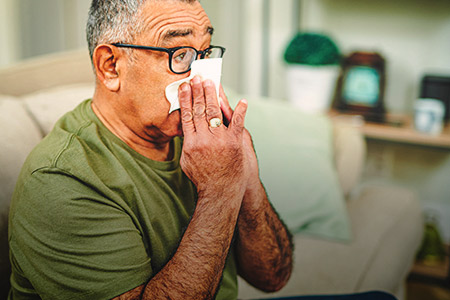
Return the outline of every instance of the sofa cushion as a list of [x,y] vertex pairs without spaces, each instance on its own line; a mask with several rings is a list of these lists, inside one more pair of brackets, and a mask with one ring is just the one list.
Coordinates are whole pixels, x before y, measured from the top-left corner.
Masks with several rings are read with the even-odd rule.
[[0,96],[0,138],[2,145],[0,148],[0,209],[3,213],[8,207],[18,175],[25,160],[31,150],[41,139],[42,135],[38,127],[27,112],[22,102],[14,98],[6,96]]
[[[249,105],[246,120],[246,128],[251,132],[259,162],[260,175],[271,201],[283,220],[293,233],[298,233],[312,235],[318,237],[347,241],[351,238],[350,226],[344,199],[335,168],[333,152],[332,125],[328,118],[324,116],[305,114],[287,103],[273,100],[248,99]],[[233,107],[238,99],[239,95],[231,95],[230,99]]]
[[92,98],[94,91],[94,84],[82,83],[84,84],[77,84],[58,87],[40,91],[23,96],[23,99],[29,112],[33,115],[43,133],[48,134],[51,130],[58,119],[67,112],[73,109],[85,99]]
[[[285,288],[270,296],[279,297],[313,294],[326,294],[353,293],[374,290],[380,290],[392,293],[397,293],[399,288],[404,281],[412,265],[416,250],[420,244],[423,228],[420,205],[415,195],[407,190],[391,186],[372,186],[364,188],[348,202],[354,237],[352,243],[331,243],[325,240],[311,237],[297,235],[294,240],[298,246],[295,250],[295,271]],[[251,287],[241,279],[239,285],[239,299],[256,299],[263,298],[264,294]]]

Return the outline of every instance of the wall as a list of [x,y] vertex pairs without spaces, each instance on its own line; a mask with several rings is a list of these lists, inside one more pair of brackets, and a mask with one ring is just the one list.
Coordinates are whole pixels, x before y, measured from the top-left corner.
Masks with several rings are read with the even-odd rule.
[[19,34],[18,29],[19,31],[18,17],[17,0],[0,0],[0,67],[18,61],[20,56],[18,54],[20,43]]
[[32,0],[0,0],[0,39],[2,42],[0,45],[0,66],[5,66],[30,57],[72,49],[80,48],[86,46],[84,31],[88,8],[91,0],[42,0],[38,1]]
[[286,83],[285,64],[283,58],[285,49],[290,41],[297,31],[299,25],[292,22],[297,21],[298,11],[294,11],[299,7],[295,3],[296,1],[285,1],[270,1],[269,28],[269,38],[268,42],[269,46],[269,87],[267,96],[279,98],[286,98]]
[[64,48],[69,49],[83,48],[87,46],[85,31],[86,22],[91,0],[63,0],[64,6],[63,10],[64,18],[64,34],[66,37],[64,43]]
[[298,26],[296,21],[298,16],[297,9],[297,0],[249,0],[245,1],[233,0],[226,1],[202,1],[202,4],[207,12],[216,30],[214,42],[220,42],[228,49],[224,58],[224,76],[223,83],[239,92],[252,96],[263,96],[284,97],[285,93],[284,65],[282,59],[284,49]]
[[[224,63],[232,66],[224,66],[224,82],[241,92],[253,96],[265,95],[278,98],[286,98],[285,67],[282,58],[284,50],[297,28],[308,31],[318,31],[330,34],[344,53],[348,53],[354,50],[378,51],[383,54],[387,61],[386,107],[390,112],[411,112],[413,103],[418,94],[421,77],[425,73],[439,73],[450,74],[450,9],[450,0],[398,0],[394,1],[386,0],[375,1],[363,0],[271,0],[253,0],[241,1],[232,0],[228,1],[202,1],[217,30],[217,35],[215,39],[225,43],[228,48]],[[262,46],[265,38],[268,39],[268,54],[263,52]],[[270,6],[268,17],[263,20],[264,5]],[[297,26],[292,22],[299,19]],[[267,54],[267,61],[263,61]]]
[[423,74],[427,72],[450,74],[450,1],[442,0],[398,0],[394,1],[386,0],[375,1],[361,0],[302,0],[301,19],[301,29],[322,31],[331,35],[345,54],[355,50],[379,51],[384,56],[387,62],[386,106],[390,112],[400,112],[411,111],[412,105],[418,94],[420,80]]
[[28,0],[19,0],[20,26],[21,42],[22,40],[21,51],[21,58],[28,58],[33,56],[45,54],[64,50],[65,34],[64,36],[63,1],[51,0],[42,0],[38,1]]
[[[386,98],[387,108],[391,111],[410,111],[418,92],[421,75],[427,71],[450,73],[450,0],[398,0],[394,1],[384,0],[377,1],[361,0],[245,0],[211,1],[203,0],[202,4],[210,16],[216,32],[213,42],[224,45],[227,49],[224,68],[224,83],[238,91],[254,96],[265,95],[280,98],[286,98],[285,77],[285,70],[282,56],[285,48],[298,26],[303,30],[323,31],[330,34],[345,53],[358,49],[379,51],[386,57],[388,66]],[[28,57],[75,48],[85,47],[84,27],[90,0],[0,0],[0,37],[2,41],[0,48],[0,66]],[[269,6],[267,18],[263,20],[264,6]],[[268,49],[263,50],[264,38],[267,38]],[[298,24],[292,23],[298,19]]]
[[[210,1],[201,1],[210,18],[216,31],[212,42],[227,48],[224,64],[223,83],[236,91],[254,96],[258,96],[263,94],[278,97],[284,96],[284,69],[282,59],[282,54],[297,25],[293,22],[298,16],[296,6],[296,0],[255,0],[241,1],[237,0],[219,1]],[[0,19],[0,37],[2,41],[8,41],[0,45],[0,67],[34,56],[78,48],[86,47],[84,31],[90,0],[0,0],[0,12],[4,17]],[[264,7],[266,7],[267,19],[263,20]],[[267,38],[265,47],[263,47],[263,37]],[[267,61],[263,61],[263,57],[267,57]]]
[[243,41],[242,28],[245,2],[237,0],[229,0],[227,1],[203,1],[201,2],[210,19],[215,30],[212,42],[213,45],[219,45],[226,48],[226,52],[224,58],[223,73],[222,82],[231,87],[237,90],[241,90],[243,87],[242,65],[244,64],[244,60],[241,51],[243,47]]

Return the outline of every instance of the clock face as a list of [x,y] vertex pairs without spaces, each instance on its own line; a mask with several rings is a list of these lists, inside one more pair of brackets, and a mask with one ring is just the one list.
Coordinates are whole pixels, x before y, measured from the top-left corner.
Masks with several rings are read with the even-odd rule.
[[355,66],[350,68],[347,72],[343,89],[343,98],[347,104],[354,105],[360,105],[364,106],[371,107],[375,106],[379,98],[380,88],[380,75],[377,69],[365,66]]

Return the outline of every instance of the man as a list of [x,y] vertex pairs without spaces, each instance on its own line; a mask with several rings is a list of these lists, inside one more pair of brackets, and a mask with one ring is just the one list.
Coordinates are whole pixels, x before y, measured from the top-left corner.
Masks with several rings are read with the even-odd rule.
[[[184,66],[187,52],[177,52],[172,48],[188,46],[197,49],[194,57],[198,59],[208,57],[210,53],[221,53],[221,48],[211,47],[212,25],[197,0],[93,0],[87,30],[88,41],[96,76],[96,89],[92,101],[85,101],[59,121],[54,129],[30,155],[21,173],[12,202],[10,217],[10,244],[13,269],[10,299],[212,299],[235,299],[237,295],[237,273],[260,290],[275,291],[283,287],[289,278],[292,266],[292,247],[289,234],[270,205],[258,174],[258,165],[249,134],[244,127],[247,102],[242,100],[233,112],[222,89],[220,108],[213,82],[196,77],[179,88],[180,110],[169,114],[170,105],[163,92],[167,85],[189,75],[190,61]],[[161,47],[154,49],[128,49],[126,45]]]

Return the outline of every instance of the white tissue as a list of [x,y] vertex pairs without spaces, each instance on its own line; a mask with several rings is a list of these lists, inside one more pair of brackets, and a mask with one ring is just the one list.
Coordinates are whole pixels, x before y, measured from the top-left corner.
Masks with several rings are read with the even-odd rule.
[[222,69],[222,58],[211,58],[209,59],[202,59],[194,61],[191,66],[191,71],[190,76],[181,80],[172,83],[167,86],[165,90],[165,95],[171,106],[170,107],[169,114],[176,110],[180,108],[178,96],[178,89],[181,84],[185,82],[189,82],[193,77],[197,75],[201,76],[203,80],[209,79],[213,81],[216,87],[217,99],[219,99],[219,91]]

